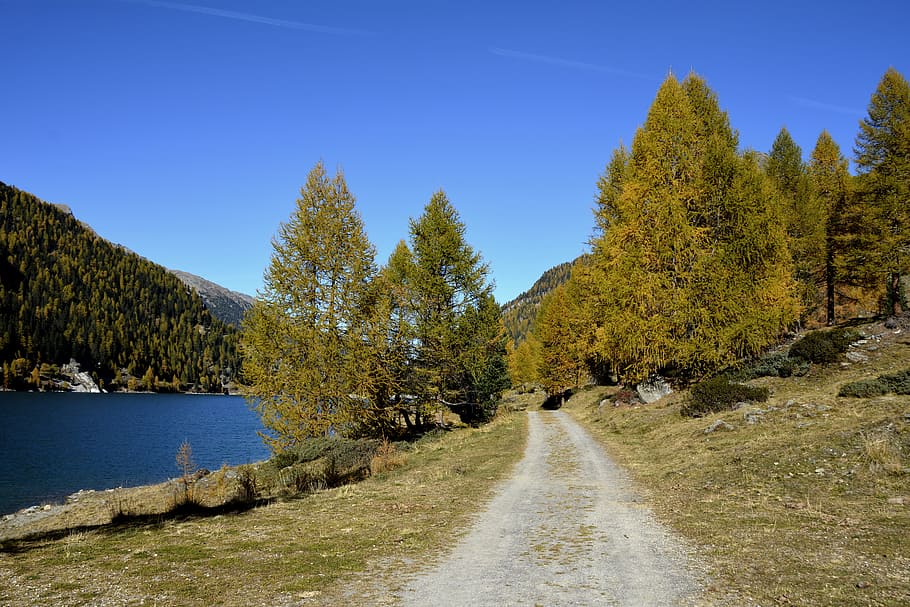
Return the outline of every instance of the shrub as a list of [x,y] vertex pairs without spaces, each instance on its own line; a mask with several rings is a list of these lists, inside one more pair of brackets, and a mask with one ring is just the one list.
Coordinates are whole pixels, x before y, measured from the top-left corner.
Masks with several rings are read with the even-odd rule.
[[259,493],[259,483],[254,466],[248,465],[240,465],[237,470],[237,490],[235,498],[237,502],[248,503],[255,501],[258,497]]
[[889,390],[887,385],[878,379],[867,379],[845,384],[839,389],[838,396],[844,397],[863,398],[869,398],[886,394]]
[[372,458],[370,464],[370,471],[372,475],[375,475],[390,471],[406,463],[406,455],[398,451],[394,443],[384,440],[381,444]]
[[889,391],[899,395],[906,395],[910,394],[910,369],[909,369],[893,374],[886,374],[879,376],[878,380],[882,383],[886,385]]
[[764,402],[769,396],[768,388],[755,387],[731,382],[727,377],[718,376],[699,383],[691,388],[688,400],[681,409],[681,414],[692,417],[700,417],[708,413],[721,411],[729,409],[737,402],[745,401]]
[[733,381],[747,381],[762,377],[787,377],[794,376],[801,377],[808,372],[810,365],[809,361],[800,357],[790,358],[786,353],[775,352],[751,361],[739,368],[724,374]]
[[789,358],[801,358],[815,364],[825,364],[837,362],[846,351],[851,343],[856,340],[859,336],[855,331],[842,329],[836,329],[827,331],[816,331],[808,334],[793,344],[789,351]]
[[364,477],[369,474],[371,460],[379,448],[380,442],[376,440],[360,439],[351,439],[339,437],[320,437],[311,439],[277,454],[270,459],[269,466],[278,473],[278,480],[282,486],[302,491],[335,486],[348,481]]

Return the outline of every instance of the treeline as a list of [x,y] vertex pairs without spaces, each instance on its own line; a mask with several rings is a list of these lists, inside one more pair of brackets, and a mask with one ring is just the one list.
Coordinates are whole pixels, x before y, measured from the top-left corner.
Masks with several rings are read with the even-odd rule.
[[420,218],[410,220],[409,242],[401,241],[383,267],[376,268],[374,251],[341,172],[330,178],[321,162],[309,174],[289,221],[282,224],[273,242],[274,252],[264,277],[264,288],[247,316],[241,337],[247,393],[270,433],[266,438],[274,450],[282,450],[319,435],[388,436],[429,424],[441,410],[448,407],[468,423],[482,423],[495,413],[498,396],[508,385],[505,344],[499,307],[493,297],[486,264],[465,240],[465,226],[442,190],[433,195]]
[[901,74],[889,68],[874,93],[854,144],[855,175],[851,175],[844,154],[826,131],[821,133],[807,161],[785,128],[781,130],[768,154],[738,149],[738,136],[710,87],[694,73],[681,82],[671,76],[662,84],[643,124],[636,133],[630,149],[618,147],[599,182],[591,253],[573,265],[570,280],[547,296],[541,306],[530,338],[509,354],[513,382],[541,381],[551,393],[560,392],[591,376],[635,383],[657,374],[689,380],[708,376],[762,351],[800,323],[833,323],[869,305],[886,314],[899,314],[906,306],[901,277],[910,271],[910,88]]
[[234,378],[240,369],[236,332],[211,316],[198,296],[165,269],[104,240],[63,210],[0,182],[0,360],[3,366],[3,386],[14,389],[38,388],[42,374],[53,374],[59,366],[73,359],[107,389],[180,390],[221,391],[222,382]]

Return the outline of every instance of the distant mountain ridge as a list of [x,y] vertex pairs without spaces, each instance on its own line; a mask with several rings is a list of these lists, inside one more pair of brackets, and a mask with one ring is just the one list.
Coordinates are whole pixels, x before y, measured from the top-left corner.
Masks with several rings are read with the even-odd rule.
[[516,345],[525,339],[531,330],[541,302],[546,295],[568,280],[575,261],[562,263],[545,271],[532,287],[511,301],[502,306],[503,322],[510,338]]
[[222,286],[196,275],[180,270],[168,269],[171,273],[178,277],[182,282],[196,291],[202,299],[208,309],[214,316],[227,324],[239,327],[245,313],[253,304],[254,298],[246,294],[230,290]]

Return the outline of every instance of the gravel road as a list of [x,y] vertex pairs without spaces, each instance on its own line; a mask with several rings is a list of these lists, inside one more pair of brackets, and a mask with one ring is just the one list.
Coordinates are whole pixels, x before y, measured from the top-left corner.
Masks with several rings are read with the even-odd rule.
[[701,589],[690,569],[687,549],[658,522],[635,495],[626,476],[580,426],[563,411],[529,412],[529,438],[526,452],[511,478],[498,492],[469,533],[437,568],[418,576],[400,595],[404,605],[500,606],[507,605],[695,605]]

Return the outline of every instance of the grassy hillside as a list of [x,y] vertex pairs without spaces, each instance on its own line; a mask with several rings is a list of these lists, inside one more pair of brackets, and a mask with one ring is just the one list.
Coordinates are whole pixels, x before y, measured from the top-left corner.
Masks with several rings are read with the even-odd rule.
[[[910,605],[910,396],[887,395],[869,399],[837,397],[840,385],[910,368],[910,335],[872,324],[860,327],[869,339],[856,350],[862,362],[814,366],[806,377],[765,378],[749,382],[772,390],[768,403],[693,419],[679,415],[687,394],[673,394],[649,406],[614,405],[614,388],[596,388],[583,391],[570,400],[566,408],[589,428],[645,488],[665,520],[705,551],[715,578],[714,596],[735,595],[734,604],[790,605]],[[705,433],[717,419],[733,427]]]

